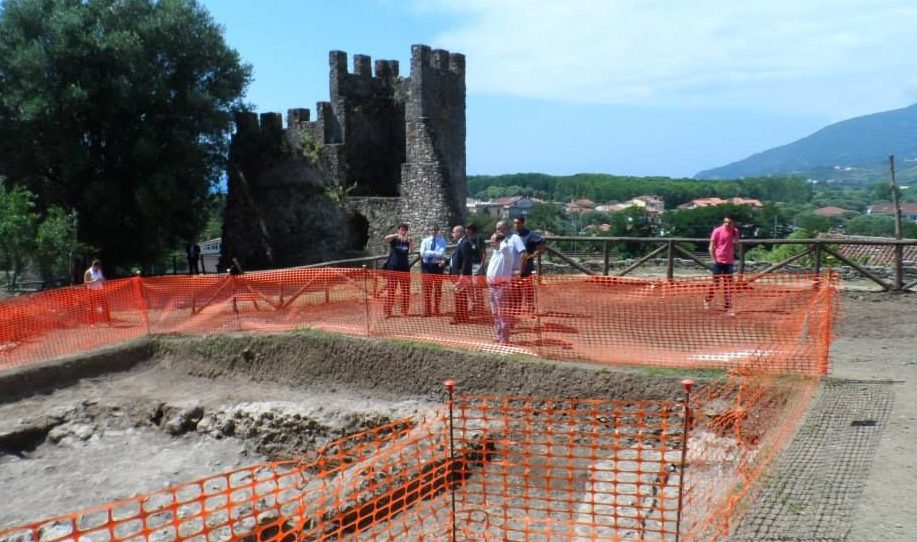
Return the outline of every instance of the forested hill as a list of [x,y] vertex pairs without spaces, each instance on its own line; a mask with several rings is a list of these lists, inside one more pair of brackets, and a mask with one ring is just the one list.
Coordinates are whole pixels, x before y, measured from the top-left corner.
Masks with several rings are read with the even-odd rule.
[[550,201],[568,201],[587,198],[597,203],[624,201],[643,195],[656,195],[664,198],[667,209],[697,198],[717,196],[724,197],[738,196],[778,202],[801,202],[810,200],[812,192],[811,185],[799,178],[761,178],[736,181],[703,181],[688,179],[673,179],[666,177],[637,177],[587,173],[565,176],[554,176],[538,173],[519,173],[510,175],[488,176],[469,176],[467,182],[469,195],[483,199],[490,199],[508,196],[527,195]]
[[792,175],[821,180],[831,179],[853,183],[872,183],[888,177],[887,158],[890,153],[895,155],[899,177],[906,179],[917,179],[917,104],[905,108],[853,118],[830,125],[800,140],[753,155],[745,159],[720,167],[699,172],[695,179],[732,179],[751,177]]

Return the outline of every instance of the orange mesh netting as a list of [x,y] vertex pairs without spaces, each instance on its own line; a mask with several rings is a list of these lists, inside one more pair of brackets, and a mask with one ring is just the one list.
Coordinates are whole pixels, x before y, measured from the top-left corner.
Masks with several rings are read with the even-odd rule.
[[444,491],[446,484],[447,458],[442,452],[446,439],[442,422],[431,423],[420,420],[401,420],[332,442],[308,461],[290,461],[259,464],[92,509],[1,531],[0,540],[12,542],[97,541],[123,540],[158,542],[182,541],[211,542],[236,540],[250,542],[313,540],[338,540],[359,533],[381,539],[396,539],[409,527],[413,527],[428,517],[435,525],[448,524],[448,517],[425,503]]
[[682,532],[689,534],[681,540],[711,540],[725,535],[746,510],[759,487],[757,483],[773,460],[795,434],[819,383],[819,377],[738,372],[725,379],[702,386],[691,399],[691,429],[687,451]]
[[[284,270],[233,275],[168,276],[107,281],[103,290],[71,287],[14,298],[0,303],[0,368],[76,353],[150,334],[169,333],[274,332],[309,327],[333,332],[430,341],[473,350],[529,354],[548,358],[587,360],[604,363],[703,368],[751,368],[763,371],[826,374],[837,275],[794,274],[738,277],[729,289],[734,317],[724,309],[724,288],[715,288],[709,309],[703,303],[713,283],[709,278],[637,279],[560,275],[521,280],[499,289],[499,297],[481,281],[411,273],[326,268]],[[494,326],[495,317],[510,327],[509,342],[498,342]]]
[[260,464],[88,510],[0,531],[0,542],[56,542],[130,540],[134,542],[291,542],[321,540],[677,540],[710,540],[721,538],[743,509],[742,503],[767,465],[795,429],[814,388],[815,378],[735,375],[700,388],[697,393],[660,401],[632,401],[462,395],[449,397],[445,406],[426,417],[417,415],[334,441],[303,460]]

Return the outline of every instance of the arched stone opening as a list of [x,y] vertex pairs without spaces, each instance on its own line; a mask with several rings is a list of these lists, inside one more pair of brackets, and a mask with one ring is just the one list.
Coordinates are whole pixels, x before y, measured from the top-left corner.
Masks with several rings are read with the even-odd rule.
[[363,253],[366,249],[369,238],[369,221],[362,214],[354,212],[349,217],[347,223],[347,248],[348,252],[353,252]]

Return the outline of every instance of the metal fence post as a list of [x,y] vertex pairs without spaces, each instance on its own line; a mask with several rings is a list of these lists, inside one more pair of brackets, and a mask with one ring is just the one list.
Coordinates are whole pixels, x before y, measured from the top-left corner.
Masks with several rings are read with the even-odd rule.
[[667,264],[666,277],[668,282],[672,281],[674,277],[674,240],[667,240]]
[[449,424],[449,467],[446,471],[450,491],[451,509],[451,542],[456,542],[457,527],[456,522],[455,474],[454,421],[454,392],[456,381],[451,379],[444,382],[447,393],[448,400]]
[[686,468],[687,446],[691,422],[690,400],[691,392],[694,382],[692,379],[686,379],[682,381],[685,392],[684,401],[684,413],[683,430],[681,446],[681,472],[679,477],[678,498],[676,521],[675,542],[679,542],[680,538],[682,510],[683,508],[684,483],[686,472]]
[[814,247],[814,271],[816,276],[821,276],[821,263],[823,251],[822,250],[822,243],[817,243]]
[[371,328],[370,315],[370,296],[368,287],[368,283],[369,271],[367,265],[364,264],[362,267],[363,271],[364,283],[364,302],[366,326],[366,335],[369,336]]
[[602,243],[603,247],[603,276],[609,276],[610,266],[609,241],[605,239]]
[[739,263],[738,268],[738,272],[741,277],[745,272],[745,244],[740,241],[737,246],[738,250],[738,261]]

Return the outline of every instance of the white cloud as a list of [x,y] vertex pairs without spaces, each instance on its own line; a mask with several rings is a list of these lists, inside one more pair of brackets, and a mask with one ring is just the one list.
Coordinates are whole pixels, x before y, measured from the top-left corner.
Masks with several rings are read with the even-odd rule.
[[436,45],[467,54],[468,86],[471,93],[499,94],[590,103],[684,107],[714,107],[817,114],[836,119],[917,103],[917,2],[908,0],[651,0],[423,0],[424,9],[455,18],[455,26],[434,39]]

